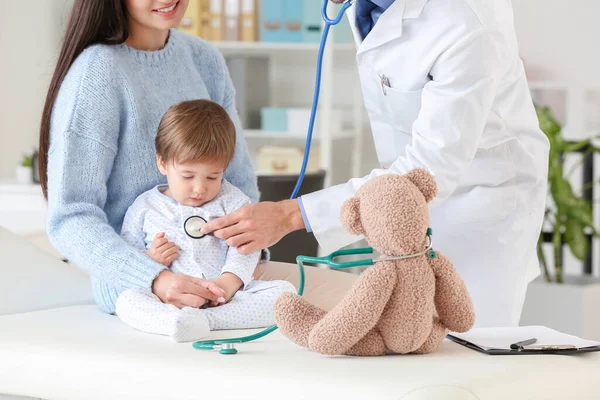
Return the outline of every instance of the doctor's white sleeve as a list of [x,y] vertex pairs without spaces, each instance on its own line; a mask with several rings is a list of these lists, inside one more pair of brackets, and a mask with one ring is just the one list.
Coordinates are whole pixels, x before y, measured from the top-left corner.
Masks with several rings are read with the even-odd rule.
[[497,73],[502,64],[503,55],[495,32],[485,27],[480,27],[451,46],[439,56],[429,72],[433,79],[423,87],[421,111],[412,128],[412,142],[406,149],[406,153],[398,157],[389,169],[376,169],[363,178],[355,178],[344,184],[333,186],[317,192],[302,196],[302,203],[314,235],[326,254],[357,241],[363,237],[348,234],[341,225],[339,218],[343,202],[354,195],[365,182],[377,176],[390,173],[404,174],[415,168],[424,168],[434,175],[438,188],[438,194],[431,204],[433,208],[448,199],[456,188],[462,175],[473,160],[498,87]]

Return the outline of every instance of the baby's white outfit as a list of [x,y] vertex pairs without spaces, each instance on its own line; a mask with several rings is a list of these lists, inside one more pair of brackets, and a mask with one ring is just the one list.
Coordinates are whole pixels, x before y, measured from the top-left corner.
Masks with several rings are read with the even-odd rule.
[[187,236],[183,228],[185,220],[191,216],[199,216],[208,221],[226,215],[250,202],[249,198],[233,185],[223,180],[220,192],[214,200],[200,207],[183,206],[163,193],[167,185],[158,186],[140,195],[128,209],[122,226],[121,237],[142,251],[149,249],[156,234],[165,231],[165,237],[179,246],[179,254],[170,267],[172,272],[209,280],[215,279],[225,272],[233,273],[243,281],[243,286],[227,304],[201,309],[186,307],[180,310],[176,306],[164,303],[148,289],[139,288],[126,290],[117,298],[116,313],[123,322],[141,331],[171,336],[175,341],[193,341],[203,338],[212,330],[261,328],[275,324],[273,307],[276,300],[283,292],[296,292],[293,285],[286,281],[262,281],[252,280],[252,275],[259,260],[260,251],[244,256],[224,241],[209,234],[197,240]]

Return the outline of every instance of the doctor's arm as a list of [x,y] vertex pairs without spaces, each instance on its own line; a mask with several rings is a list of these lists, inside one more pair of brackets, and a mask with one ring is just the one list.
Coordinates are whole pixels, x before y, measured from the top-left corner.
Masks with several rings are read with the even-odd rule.
[[415,168],[424,168],[434,175],[438,188],[438,195],[431,203],[433,208],[448,199],[456,188],[462,176],[474,157],[498,87],[497,71],[502,62],[502,55],[494,32],[482,26],[454,43],[439,56],[429,72],[432,78],[423,88],[420,112],[412,127],[412,142],[388,169],[376,169],[363,178],[352,179],[348,183],[331,187],[302,197],[302,202],[310,225],[315,236],[326,253],[355,242],[361,238],[346,233],[339,221],[339,211],[343,202],[354,194],[367,180],[386,173],[404,174]]

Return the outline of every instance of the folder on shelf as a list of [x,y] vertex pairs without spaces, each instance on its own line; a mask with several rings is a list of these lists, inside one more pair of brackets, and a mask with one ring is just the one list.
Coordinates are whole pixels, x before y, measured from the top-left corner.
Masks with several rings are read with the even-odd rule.
[[240,0],[224,0],[224,40],[229,41],[238,41],[240,37],[239,31],[240,9]]
[[322,1],[320,0],[303,0],[303,31],[302,33],[304,42],[311,43],[320,43],[322,32],[323,26],[322,28],[323,23],[321,15]]
[[200,0],[200,4],[199,8],[200,16],[199,18],[200,22],[200,36],[207,40],[212,40],[211,19],[210,8],[211,10],[211,0]]
[[210,41],[210,28],[209,24],[210,14],[210,0],[190,0],[185,14],[178,28],[183,31],[193,35],[201,37]]
[[201,5],[201,0],[189,0],[188,7],[182,19],[178,28],[183,31],[196,36],[201,36],[201,23],[200,19],[201,11],[200,7]]
[[223,0],[210,0],[210,40],[217,41],[222,41],[224,36],[223,21]]
[[256,23],[257,19],[256,8],[256,2],[259,0],[241,0],[240,38],[243,41],[257,41],[257,30]]
[[298,43],[303,41],[303,24],[304,0],[283,0],[283,41],[291,43]]
[[260,16],[261,14],[260,22],[260,37],[263,42],[283,42],[284,37],[283,32],[283,4],[282,0],[261,0]]
[[[477,328],[465,333],[451,333],[447,337],[454,342],[479,352],[490,355],[523,355],[546,354],[573,354],[600,351],[600,342],[583,339],[542,326],[529,326],[525,327],[497,328]],[[518,344],[531,339],[532,343],[525,345]]]

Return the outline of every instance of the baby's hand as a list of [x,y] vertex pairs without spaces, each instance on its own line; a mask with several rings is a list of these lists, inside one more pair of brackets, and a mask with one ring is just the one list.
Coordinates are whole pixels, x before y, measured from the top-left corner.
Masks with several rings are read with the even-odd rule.
[[165,232],[161,232],[156,234],[151,245],[150,249],[145,251],[145,253],[157,262],[168,267],[170,267],[172,263],[178,256],[179,247],[173,242],[168,241],[165,237]]
[[[210,281],[212,283],[223,292],[225,301],[222,303],[213,302],[210,304],[212,307],[221,305],[230,301],[238,290],[243,286],[243,281],[237,276],[232,273],[226,272],[217,278]],[[218,293],[214,290],[210,290],[214,293]]]

